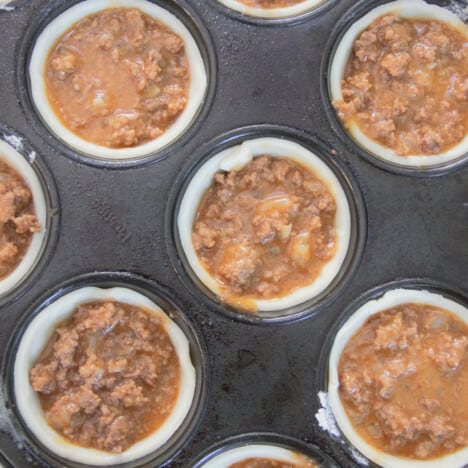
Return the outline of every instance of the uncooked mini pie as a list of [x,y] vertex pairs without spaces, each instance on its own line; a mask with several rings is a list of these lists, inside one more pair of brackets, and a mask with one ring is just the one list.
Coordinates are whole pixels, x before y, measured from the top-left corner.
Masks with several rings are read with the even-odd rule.
[[42,186],[38,176],[23,156],[5,141],[0,140],[0,278],[0,297],[12,290],[24,279],[34,266],[38,259],[43,247],[47,225],[47,206]]
[[195,173],[184,192],[177,218],[177,227],[182,247],[191,269],[205,285],[225,302],[243,310],[260,311],[278,311],[304,302],[316,296],[328,287],[340,270],[349,248],[351,224],[349,204],[343,188],[332,170],[319,158],[306,148],[294,142],[277,138],[260,138],[246,141],[210,157]]
[[297,16],[312,10],[322,4],[325,0],[218,0],[219,2],[232,9],[248,16],[269,19],[287,18]]
[[340,329],[335,338],[329,360],[329,402],[339,427],[349,442],[368,458],[379,465],[388,468],[406,467],[411,468],[462,468],[468,463],[468,402],[466,396],[468,381],[468,308],[439,294],[423,290],[393,289],[378,299],[369,301],[356,310]]
[[136,460],[152,453],[162,446],[175,434],[186,418],[193,403],[196,381],[196,373],[190,357],[189,343],[184,333],[154,302],[134,290],[118,287],[110,289],[84,287],[68,293],[53,302],[38,313],[27,327],[20,341],[14,364],[14,392],[17,408],[26,426],[45,447],[60,457],[93,466],[102,465],[112,466]]
[[261,468],[274,468],[278,467],[297,468],[318,468],[318,464],[313,460],[291,450],[279,446],[267,444],[249,444],[242,446],[226,450],[215,456],[205,463],[200,466],[200,468],[246,468],[250,467]]
[[329,90],[333,104],[346,129],[357,143],[371,154],[390,163],[401,166],[427,168],[446,164],[465,156],[468,150],[468,86],[466,42],[468,38],[468,26],[447,9],[418,0],[400,0],[379,6],[355,22],[345,33],[338,45],[333,57],[329,73]]
[[131,159],[154,153],[175,141],[191,124],[203,102],[207,86],[207,76],[203,59],[196,42],[183,22],[170,12],[155,4],[145,0],[86,0],[70,8],[53,20],[42,32],[35,43],[29,67],[32,99],[41,117],[55,136],[77,151],[99,158],[110,159]]

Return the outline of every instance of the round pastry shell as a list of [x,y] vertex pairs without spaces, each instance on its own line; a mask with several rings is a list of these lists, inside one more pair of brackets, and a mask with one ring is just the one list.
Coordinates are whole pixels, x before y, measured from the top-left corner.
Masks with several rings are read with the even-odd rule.
[[354,312],[340,329],[335,338],[329,357],[329,373],[328,394],[329,402],[338,426],[349,442],[368,458],[380,466],[387,468],[463,468],[468,462],[468,448],[440,457],[428,460],[415,460],[389,454],[377,449],[365,441],[355,430],[344,409],[339,396],[339,380],[337,370],[342,351],[351,337],[364,325],[368,318],[385,310],[407,303],[421,303],[448,310],[453,313],[468,325],[468,309],[462,305],[441,295],[425,290],[403,289],[394,289],[385,293],[382,297],[367,302]]
[[[196,42],[187,28],[174,14],[157,5],[146,0],[85,0],[68,9],[48,24],[39,36],[34,46],[29,65],[29,75],[31,86],[31,97],[40,115],[54,135],[73,149],[77,151],[96,158],[112,160],[120,160],[138,158],[154,153],[164,148],[179,138],[192,123],[204,100],[208,83],[207,74],[202,56]],[[134,147],[124,148],[110,148],[87,141],[71,131],[59,119],[48,100],[45,76],[46,72],[47,59],[52,48],[60,37],[71,27],[82,19],[103,10],[116,8],[136,8],[164,24],[183,39],[190,70],[190,85],[187,105],[172,125],[162,135],[151,141]]]
[[209,158],[197,171],[189,183],[183,196],[177,218],[177,228],[183,251],[192,270],[205,286],[220,297],[223,293],[217,281],[205,268],[199,259],[192,241],[192,227],[199,205],[204,194],[211,185],[216,172],[221,171],[240,170],[256,156],[266,154],[276,157],[286,157],[293,160],[311,170],[326,186],[335,199],[337,208],[335,220],[336,250],[334,257],[324,266],[319,276],[310,284],[280,298],[268,299],[251,299],[258,311],[279,311],[302,303],[315,297],[327,288],[339,272],[348,251],[351,233],[351,218],[349,204],[345,193],[338,179],[328,165],[310,151],[297,143],[279,138],[267,137],[248,140],[239,145],[227,149]]
[[47,222],[47,204],[42,185],[37,175],[23,155],[6,142],[0,139],[0,159],[4,161],[20,175],[32,193],[35,214],[41,226],[41,230],[37,233],[33,233],[29,246],[23,258],[13,271],[3,279],[0,280],[0,297],[4,295],[16,287],[25,278],[35,265],[41,253],[46,236]]
[[[347,64],[355,42],[361,33],[367,29],[374,20],[383,15],[392,14],[406,18],[420,18],[441,21],[454,27],[468,38],[468,27],[457,16],[446,9],[433,4],[429,4],[422,0],[398,0],[380,6],[372,10],[353,24],[342,37],[334,53],[329,73],[329,91],[332,102],[336,100],[343,100],[342,91],[342,82]],[[352,136],[356,143],[371,154],[392,164],[401,166],[421,168],[428,168],[445,164],[458,159],[468,153],[468,135],[459,143],[447,151],[436,155],[413,155],[403,156],[398,154],[392,149],[381,144],[365,135],[356,122],[352,120],[346,124],[346,130]]]
[[242,14],[258,18],[269,19],[274,19],[287,18],[297,16],[312,10],[328,0],[305,0],[295,5],[285,7],[271,8],[252,7],[245,4],[238,0],[217,0],[227,7]]
[[284,462],[294,463],[301,467],[300,462],[308,459],[301,455],[288,449],[273,445],[265,444],[248,444],[246,445],[226,450],[215,456],[199,467],[202,468],[227,468],[233,464],[251,458],[264,458],[278,460]]
[[[14,364],[14,390],[17,407],[28,428],[40,442],[52,452],[59,456],[69,460],[95,466],[112,466],[136,460],[155,451],[168,441],[181,425],[190,410],[195,393],[196,373],[191,361],[189,343],[184,333],[167,315],[160,307],[143,295],[131,289],[119,287],[108,289],[93,287],[84,287],[66,294],[47,306],[34,318],[26,329],[20,341]],[[87,302],[113,300],[144,308],[161,318],[164,327],[176,351],[181,368],[179,394],[171,414],[157,430],[119,454],[111,453],[95,449],[82,447],[67,440],[49,426],[44,416],[37,393],[33,389],[29,381],[29,373],[58,324],[70,317],[79,305]]]

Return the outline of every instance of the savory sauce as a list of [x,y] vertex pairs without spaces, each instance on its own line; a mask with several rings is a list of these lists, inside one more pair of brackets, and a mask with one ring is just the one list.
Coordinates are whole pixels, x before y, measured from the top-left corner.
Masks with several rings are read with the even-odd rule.
[[189,92],[190,72],[183,40],[162,23],[135,8],[114,8],[93,14],[81,20],[69,29],[57,42],[49,54],[46,67],[46,84],[49,101],[56,114],[67,128],[80,137],[95,144],[113,148],[132,147],[148,142],[162,135],[175,121],[186,106]]
[[457,29],[440,21],[420,19],[404,19],[390,14],[377,19],[356,40],[342,82],[343,100],[333,102],[340,117],[349,127],[354,121],[368,137],[404,156],[411,155],[435,155],[445,152],[462,141],[468,135],[468,38]]
[[387,453],[417,459],[432,459],[468,447],[468,400],[465,395],[468,384],[468,325],[448,311],[425,304],[409,303],[381,312],[369,318],[348,342],[341,355],[338,371],[340,384],[339,393],[345,410],[355,430],[370,444]]
[[48,424],[68,440],[79,445],[116,453],[121,452],[159,428],[172,411],[179,391],[180,379],[180,365],[173,345],[159,317],[141,308],[115,301],[101,301],[80,305],[70,318],[59,325],[30,372],[31,385],[38,394]]
[[213,182],[200,203],[193,227],[192,239],[196,251],[203,265],[215,277],[226,296],[237,296],[257,298],[270,298],[284,296],[299,288],[311,284],[335,253],[335,225],[336,203],[326,184],[308,169],[291,159],[263,155],[253,159],[239,171],[219,172],[214,176]]
[[35,213],[32,193],[22,178],[16,171],[0,158],[0,279],[5,278],[16,268],[23,258],[31,242],[33,234],[40,231],[41,227]]

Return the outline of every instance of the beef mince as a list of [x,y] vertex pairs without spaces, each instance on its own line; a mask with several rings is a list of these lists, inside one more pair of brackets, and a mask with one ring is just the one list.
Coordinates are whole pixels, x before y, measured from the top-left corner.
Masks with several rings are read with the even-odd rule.
[[254,159],[239,171],[219,172],[214,176],[213,183],[201,201],[193,227],[193,243],[201,261],[226,291],[226,295],[267,298],[283,296],[298,288],[312,283],[327,262],[335,255],[335,226],[336,202],[325,184],[306,168],[290,159],[263,155]]
[[437,155],[460,143],[468,133],[468,40],[463,34],[453,27],[439,21],[419,19],[404,19],[389,14],[376,20],[355,41],[352,54],[347,65],[342,85],[343,100],[333,102],[340,117],[347,125],[354,120],[364,133],[385,146],[394,149],[399,155],[422,154]]
[[295,463],[289,461],[285,461],[273,459],[261,458],[249,458],[230,465],[228,468],[316,468],[319,466],[311,460],[304,459],[299,461]]
[[251,7],[268,9],[289,7],[303,2],[305,0],[239,0],[246,5]]
[[6,163],[0,159],[0,279],[2,279],[11,273],[17,266],[23,258],[30,244],[33,233],[41,231],[40,223],[34,213],[34,207],[33,198],[31,192],[19,174],[11,167]]
[[117,8],[102,11],[82,19],[60,38],[53,48],[47,60],[46,83],[50,103],[65,126],[84,139],[100,145],[115,148],[136,146],[159,137],[173,124],[185,107],[188,99],[190,72],[183,40],[162,23],[136,9]]
[[339,364],[339,393],[346,412],[357,432],[372,445],[385,452],[417,459],[428,459],[443,455],[468,446],[468,400],[465,395],[468,384],[468,325],[446,310],[422,304],[408,303],[379,313],[369,318],[362,328],[350,339],[343,351]]
[[174,347],[159,317],[141,308],[114,301],[101,301],[80,305],[70,318],[58,326],[30,373],[30,382],[39,397],[48,424],[68,440],[79,445],[117,453],[123,451],[161,426],[173,409],[179,391],[180,375],[180,365]]

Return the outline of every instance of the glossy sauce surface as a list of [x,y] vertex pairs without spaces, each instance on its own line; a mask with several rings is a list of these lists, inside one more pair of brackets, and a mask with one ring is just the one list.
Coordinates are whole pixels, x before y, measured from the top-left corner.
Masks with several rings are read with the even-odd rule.
[[342,352],[338,369],[340,386],[339,393],[343,406],[355,429],[368,443],[387,453],[418,459],[430,459],[456,451],[468,446],[468,402],[466,390],[468,386],[468,325],[446,310],[423,304],[408,303],[379,313],[369,318],[362,328],[352,336]]
[[335,252],[335,225],[336,203],[325,183],[309,170],[291,159],[263,155],[254,159],[239,171],[219,172],[215,175],[212,185],[202,199],[194,222],[192,237],[197,254],[205,267],[216,279],[227,297],[233,298],[238,297],[266,298],[281,297],[301,287],[311,284]]
[[39,397],[48,424],[67,439],[82,446],[118,453],[158,429],[172,411],[179,391],[180,379],[180,364],[173,345],[159,317],[141,308],[114,301],[98,301],[80,305],[70,318],[59,325],[30,372],[30,382]]
[[57,42],[49,54],[46,69],[46,84],[50,103],[55,112],[65,126],[83,139],[104,146],[113,148],[132,147],[148,142],[163,134],[174,122],[186,106],[190,80],[190,72],[183,40],[165,25],[137,9],[116,8],[102,11],[84,18],[70,28]]
[[404,19],[390,14],[377,19],[355,41],[342,83],[343,100],[333,102],[339,115],[346,125],[356,122],[361,130],[370,138],[385,146],[393,149],[400,155],[437,155],[460,143],[468,133],[468,38],[454,27],[438,21],[421,19]]
[[0,154],[0,279],[9,275],[17,266],[23,258],[30,244],[33,233],[41,231],[41,227],[35,214],[32,193],[20,175],[2,159]]

